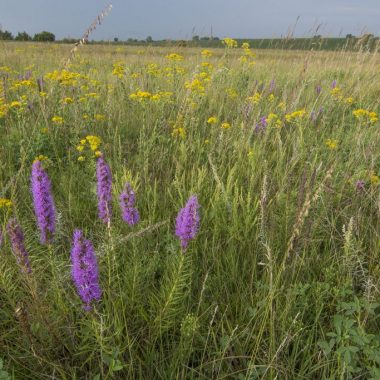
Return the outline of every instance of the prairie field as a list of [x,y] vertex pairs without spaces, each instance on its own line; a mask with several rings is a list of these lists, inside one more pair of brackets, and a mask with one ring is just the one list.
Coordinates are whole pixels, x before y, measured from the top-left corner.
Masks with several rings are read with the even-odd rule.
[[72,52],[72,45],[10,42],[0,44],[0,379],[363,379],[380,379],[380,120],[380,54],[375,52],[256,50],[227,38],[224,49],[143,46],[85,45]]

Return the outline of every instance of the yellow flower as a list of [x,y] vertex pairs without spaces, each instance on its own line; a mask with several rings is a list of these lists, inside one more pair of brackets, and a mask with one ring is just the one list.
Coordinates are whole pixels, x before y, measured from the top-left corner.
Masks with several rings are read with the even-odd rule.
[[252,157],[254,154],[252,149],[248,151],[247,156],[248,157]]
[[338,145],[338,140],[332,139],[327,139],[325,142],[326,146],[330,149],[333,150],[337,149]]
[[51,121],[55,124],[59,125],[63,124],[64,120],[62,117],[58,116],[53,116],[55,117],[52,117]]
[[204,142],[205,146],[206,145],[210,143],[209,139],[205,139]]
[[306,110],[304,109],[300,109],[302,110],[295,111],[289,114],[286,114],[285,116],[285,120],[290,123],[293,122],[295,122],[301,120],[305,117],[306,113]]
[[216,121],[218,121],[216,116],[212,116],[208,118],[207,123],[210,124],[214,124],[218,122]]
[[225,122],[221,124],[221,128],[223,129],[227,129],[231,128],[231,124],[227,122]]
[[43,161],[48,159],[48,157],[43,155],[38,155],[40,156],[35,157],[34,162],[39,161]]
[[234,48],[238,47],[238,45],[237,41],[231,38],[224,38],[222,41],[223,44],[228,48]]
[[4,207],[10,208],[12,205],[12,201],[9,199],[4,198],[0,198],[0,208],[6,208]]
[[42,91],[40,92],[39,93],[40,97],[44,98],[45,97],[47,96],[47,93]]
[[186,132],[184,128],[182,127],[177,127],[179,128],[174,128],[172,132],[172,136],[175,137],[181,137],[179,138],[184,139],[186,136]]
[[90,145],[90,149],[95,152],[101,143],[101,139],[99,137],[90,135],[85,137],[87,138],[86,139]]
[[247,100],[251,102],[251,103],[255,105],[259,103],[261,99],[261,94],[257,92],[252,96],[247,98]]
[[99,114],[95,114],[94,117],[95,120],[98,121],[105,120],[105,115]]
[[368,110],[364,109],[358,109],[353,111],[353,115],[360,121],[364,122],[368,122],[368,121],[372,124],[374,124],[379,120],[376,112],[372,112]]
[[66,98],[62,99],[62,103],[65,104],[70,104],[74,102],[74,100],[70,97],[64,97]]
[[94,157],[101,157],[102,155],[101,151],[95,151],[94,155],[96,156]]
[[84,149],[84,145],[79,145],[76,147],[77,151],[82,152]]
[[19,108],[22,107],[22,103],[19,101],[12,101],[9,105],[10,108],[17,108],[15,107]]
[[380,184],[380,177],[378,176],[373,172],[372,172],[370,176],[370,180],[371,184],[376,186]]
[[349,105],[353,103],[354,101],[353,97],[348,97],[343,100],[344,103]]
[[167,59],[174,61],[181,61],[185,58],[181,55],[176,53],[171,53],[166,56]]
[[206,49],[204,49],[203,51],[202,49],[201,55],[204,57],[209,57],[213,56],[213,54],[210,50]]
[[77,160],[80,162],[84,161],[85,159],[85,157],[83,156],[79,156]]

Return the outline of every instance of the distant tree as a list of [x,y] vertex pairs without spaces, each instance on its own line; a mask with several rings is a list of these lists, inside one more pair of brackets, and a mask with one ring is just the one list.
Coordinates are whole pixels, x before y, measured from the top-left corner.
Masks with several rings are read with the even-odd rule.
[[117,38],[116,36],[114,39],[114,42],[118,42],[119,40],[118,36]]
[[1,29],[0,31],[0,40],[13,40],[13,37],[12,33],[6,30],[2,31]]
[[147,44],[148,43],[152,43],[153,42],[153,38],[150,36],[149,35],[146,39]]
[[210,40],[210,37],[206,36],[204,36],[199,39],[202,41],[206,41]]
[[313,39],[320,39],[323,37],[320,35],[315,35],[314,34]]
[[200,39],[199,35],[194,35],[192,38],[193,41],[199,41]]
[[355,38],[355,36],[351,34],[347,34],[346,37],[346,39],[350,39]]
[[32,39],[32,38],[28,33],[24,31],[25,32],[18,32],[17,37],[16,35],[15,40],[20,41],[31,41]]
[[34,35],[34,41],[47,42],[51,42],[55,41],[55,35],[52,33],[47,31],[43,31],[40,33],[38,33]]

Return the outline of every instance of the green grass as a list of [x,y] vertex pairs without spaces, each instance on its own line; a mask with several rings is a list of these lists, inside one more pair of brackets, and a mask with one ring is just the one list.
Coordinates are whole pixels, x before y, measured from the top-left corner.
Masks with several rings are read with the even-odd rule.
[[[74,83],[48,79],[48,73],[62,68],[71,46],[24,43],[3,43],[0,58],[9,69],[0,69],[0,94],[4,94],[5,114],[0,120],[0,197],[11,199],[14,206],[0,209],[1,230],[13,214],[24,230],[33,272],[30,276],[21,274],[7,238],[0,249],[0,373],[16,379],[149,379],[378,379],[380,371],[379,299],[380,273],[380,196],[378,178],[380,174],[379,123],[355,118],[353,111],[360,108],[379,113],[379,56],[373,53],[260,50],[245,63],[238,60],[244,51],[215,49],[211,58],[203,58],[200,49],[141,48],[108,46],[83,46],[69,69],[82,75]],[[70,277],[70,251],[73,229],[81,228],[94,245],[98,259],[103,296],[92,312],[85,313]],[[50,247],[40,246],[30,191],[31,162],[40,154],[48,157],[44,164],[51,179],[58,215],[56,239]],[[86,150],[84,162],[78,161],[77,145],[87,134],[101,137],[101,150],[113,172],[114,212],[110,229],[97,219],[95,160]],[[199,233],[184,255],[174,234],[176,215],[192,193],[199,196],[201,220]],[[126,179],[134,185],[141,222],[132,228],[121,221],[117,200]],[[139,90],[155,94],[161,91],[173,92],[170,97],[139,101],[128,97]],[[205,94],[185,88],[203,69],[208,72],[209,81],[200,80]],[[254,132],[257,122],[275,112],[281,127],[269,123],[264,132]],[[112,74],[114,62],[126,64],[120,78]],[[21,84],[18,75],[32,70],[31,84]],[[304,116],[286,122],[286,115],[305,109]],[[35,80],[43,75],[45,96],[41,97]],[[165,55],[174,52],[184,55],[183,61],[170,61]],[[256,105],[246,99],[257,93],[262,97]],[[341,92],[334,94],[330,90],[335,79]],[[51,121],[55,115],[65,119],[59,126]],[[201,69],[201,62],[210,62],[214,68]],[[217,124],[206,123],[210,116],[217,116]],[[272,98],[268,90],[272,79],[275,83]],[[357,180],[364,180],[364,190],[357,189]],[[75,100],[70,104],[61,103],[66,96]],[[327,147],[326,140],[333,140],[336,149]],[[309,115],[323,109],[315,121]],[[222,122],[229,122],[232,128],[221,129]],[[103,115],[105,120],[95,120],[95,114]],[[318,85],[323,86],[320,95],[315,92]],[[21,106],[10,104],[20,100]]]

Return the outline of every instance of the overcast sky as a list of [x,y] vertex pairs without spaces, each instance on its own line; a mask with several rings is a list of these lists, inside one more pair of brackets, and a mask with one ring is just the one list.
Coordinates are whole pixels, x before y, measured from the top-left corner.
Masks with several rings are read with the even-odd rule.
[[[134,38],[143,39],[150,35],[155,39],[189,39],[195,34],[208,36],[212,27],[214,36],[223,37],[247,38],[278,37],[286,35],[290,30],[294,30],[296,36],[307,36],[317,34],[328,36],[344,36],[349,33],[356,35],[366,32],[380,35],[380,0],[135,0],[113,0],[113,9],[103,23],[92,35],[89,39],[112,39],[117,36],[121,39]],[[31,34],[45,30],[53,32],[57,38],[70,37],[80,37],[84,31],[97,15],[109,2],[101,0],[0,0],[0,26],[14,33],[24,30]],[[321,25],[319,32],[315,32],[317,25]]]

